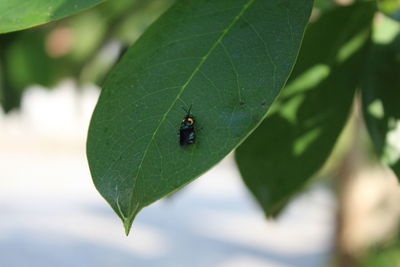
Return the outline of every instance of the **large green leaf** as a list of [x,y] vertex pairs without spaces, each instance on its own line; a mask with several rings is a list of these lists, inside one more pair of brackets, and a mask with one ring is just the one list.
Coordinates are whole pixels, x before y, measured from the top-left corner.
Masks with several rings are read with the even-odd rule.
[[310,24],[307,29],[297,63],[288,83],[275,103],[266,119],[257,129],[236,151],[235,157],[244,181],[264,210],[267,216],[274,215],[279,212],[288,200],[296,191],[300,190],[309,178],[320,169],[330,154],[347,119],[357,84],[359,73],[365,53],[365,43],[368,38],[370,25],[375,8],[373,4],[368,3],[338,8],[328,12],[315,22]]
[[[394,25],[396,30],[390,30],[391,38],[387,35],[377,35],[374,43],[370,50],[369,58],[364,77],[362,88],[364,118],[370,135],[380,159],[394,170],[398,178],[400,178],[400,104],[399,106],[400,97],[400,25]],[[388,25],[383,23],[382,27],[377,27],[377,30],[388,30]]]
[[42,24],[68,16],[93,6],[106,0],[0,0],[0,33],[4,33],[28,28]]
[[[145,206],[179,189],[213,166],[239,144],[263,119],[268,108],[287,79],[295,60],[312,5],[312,0],[187,0],[179,1],[153,24],[113,69],[105,83],[100,98],[93,115],[88,135],[87,152],[91,173],[97,188],[123,221],[127,233],[136,214]],[[181,109],[190,107],[196,119],[197,135],[196,143],[185,147],[179,145],[177,133],[185,112]]]

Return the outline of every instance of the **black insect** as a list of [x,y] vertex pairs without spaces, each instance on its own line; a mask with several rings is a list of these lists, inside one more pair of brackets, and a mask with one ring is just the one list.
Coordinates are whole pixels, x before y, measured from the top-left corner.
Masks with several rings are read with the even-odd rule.
[[185,110],[187,114],[181,122],[179,133],[180,137],[180,146],[184,146],[195,143],[196,136],[194,124],[195,124],[195,119],[190,112],[191,111],[191,107],[187,110]]

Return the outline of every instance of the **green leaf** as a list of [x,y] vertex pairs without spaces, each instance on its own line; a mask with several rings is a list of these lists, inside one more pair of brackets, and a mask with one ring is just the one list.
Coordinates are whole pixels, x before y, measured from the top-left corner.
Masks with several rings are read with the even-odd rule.
[[28,28],[42,24],[68,16],[84,10],[104,1],[105,0],[2,0],[0,3],[0,33],[4,33]]
[[[98,190],[121,218],[128,234],[135,215],[144,207],[173,192],[190,182],[217,163],[241,142],[263,119],[270,105],[288,77],[295,60],[312,5],[312,0],[267,1],[263,0],[188,0],[179,1],[155,22],[127,52],[113,70],[106,81],[92,118],[87,141],[87,154],[92,177]],[[181,109],[190,107],[196,119],[197,138],[195,144],[183,147],[179,145],[177,133],[182,119],[186,113]]]
[[[400,92],[399,88],[400,82],[400,26],[397,24],[397,30],[392,32],[392,38],[386,37],[382,39],[377,38],[381,36],[377,34],[373,44],[370,50],[368,62],[363,81],[362,90],[363,112],[367,127],[377,153],[381,161],[391,167],[399,179],[400,177],[400,105],[399,107]],[[387,30],[387,25],[384,22],[380,27],[376,27],[376,31]]]
[[302,188],[310,177],[320,169],[330,154],[339,136],[348,117],[357,83],[360,69],[365,51],[364,47],[369,35],[370,24],[375,8],[373,4],[357,4],[352,6],[337,8],[328,12],[317,21],[309,25],[304,38],[297,63],[289,80],[278,99],[274,104],[267,118],[257,129],[236,151],[235,157],[244,181],[259,203],[267,216],[276,215],[284,206],[291,196]]

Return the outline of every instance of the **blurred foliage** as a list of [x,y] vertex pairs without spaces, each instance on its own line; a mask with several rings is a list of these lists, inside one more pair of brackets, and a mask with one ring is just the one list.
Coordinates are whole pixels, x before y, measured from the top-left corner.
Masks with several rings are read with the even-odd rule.
[[31,29],[0,35],[0,102],[3,110],[7,112],[14,108],[19,106],[20,99],[23,92],[29,85],[36,84],[48,87],[54,86],[61,79],[70,77],[76,79],[79,83],[86,82],[100,83],[118,58],[123,49],[133,43],[147,27],[153,21],[171,4],[172,0],[121,0],[117,1],[108,1],[82,13],[66,19]]
[[398,235],[392,238],[392,239],[373,246],[368,250],[366,252],[361,258],[360,263],[360,267],[393,267],[400,266],[400,234],[396,234]]
[[399,107],[400,91],[400,24],[381,16],[377,21],[374,30],[375,32],[368,58],[368,63],[365,68],[365,74],[363,77],[362,91],[363,101],[363,111],[367,127],[377,152],[378,157],[386,164],[392,168],[398,177],[400,177],[400,111]]
[[377,0],[379,9],[385,14],[395,20],[400,21],[400,0]]
[[[267,216],[278,213],[294,193],[303,188],[304,184],[321,168],[329,156],[347,120],[353,100],[353,96],[358,84],[360,72],[362,68],[366,51],[365,47],[369,36],[370,25],[375,9],[375,3],[360,3],[347,7],[338,7],[331,10],[309,25],[304,38],[298,61],[286,86],[278,99],[274,104],[267,118],[256,130],[236,151],[236,160],[245,183],[262,207]],[[348,29],[339,35],[331,35],[337,28]]]
[[314,3],[314,8],[317,9],[324,11],[326,11],[337,6],[336,2],[333,0],[315,0]]

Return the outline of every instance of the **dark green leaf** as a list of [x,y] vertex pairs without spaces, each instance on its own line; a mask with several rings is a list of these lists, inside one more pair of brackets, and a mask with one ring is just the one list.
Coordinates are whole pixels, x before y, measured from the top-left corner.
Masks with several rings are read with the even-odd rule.
[[[387,36],[375,43],[371,48],[362,87],[363,111],[368,130],[377,152],[380,159],[391,167],[400,179],[400,107],[399,103],[400,97],[400,27],[397,25],[397,33],[392,31],[392,40],[389,40]],[[384,27],[378,27],[377,30],[387,30],[387,26],[385,23]]]
[[287,85],[278,99],[274,104],[267,118],[257,129],[236,151],[236,159],[244,181],[264,210],[267,216],[276,214],[294,193],[302,188],[307,180],[320,169],[330,154],[347,119],[357,84],[359,72],[365,52],[364,46],[369,35],[370,24],[375,8],[373,4],[357,4],[349,7],[337,8],[328,12],[318,20],[308,26],[296,66]]
[[[267,1],[263,0],[187,0],[178,2],[150,27],[134,46],[130,48],[108,77],[92,118],[88,136],[87,153],[92,176],[97,188],[123,221],[127,233],[136,214],[145,206],[177,190],[194,179],[217,163],[243,140],[265,116],[267,110],[286,80],[294,63],[312,5],[312,0]],[[185,147],[179,145],[177,133],[185,112],[181,109],[191,107],[196,120],[197,134],[196,143]]]
[[23,29],[39,25],[71,15],[105,1],[103,0],[2,0],[0,3],[0,33],[4,33]]

